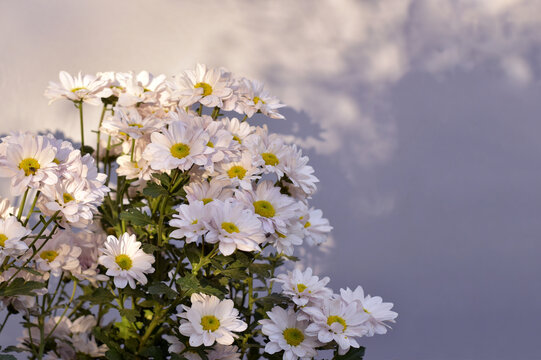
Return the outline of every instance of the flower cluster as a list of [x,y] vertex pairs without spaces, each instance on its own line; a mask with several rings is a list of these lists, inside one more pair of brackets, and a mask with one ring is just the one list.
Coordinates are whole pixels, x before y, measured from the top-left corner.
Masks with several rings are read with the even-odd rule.
[[[51,101],[68,100],[78,109],[81,129],[81,147],[53,136],[14,132],[0,139],[0,176],[10,178],[10,195],[16,198],[16,208],[6,199],[0,199],[0,305],[7,317],[21,312],[25,330],[17,348],[38,359],[119,358],[223,359],[310,359],[330,350],[338,354],[362,355],[359,338],[385,333],[397,315],[380,297],[365,296],[362,287],[342,289],[336,294],[327,286],[329,278],[320,279],[309,270],[274,274],[289,261],[297,261],[295,249],[305,244],[317,246],[326,241],[332,228],[322,212],[309,204],[319,182],[301,149],[263,126],[254,126],[247,121],[252,118],[286,119],[279,111],[284,105],[258,82],[237,76],[224,69],[199,65],[172,77],[141,72],[106,72],[90,75],[59,73],[60,83],[51,82],[45,94]],[[101,117],[93,126],[96,137],[95,149],[85,144],[84,107],[102,105]]]

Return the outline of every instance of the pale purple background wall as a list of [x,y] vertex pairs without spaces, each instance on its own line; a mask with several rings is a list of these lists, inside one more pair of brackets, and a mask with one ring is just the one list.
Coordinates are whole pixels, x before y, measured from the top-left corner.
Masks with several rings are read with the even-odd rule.
[[[289,105],[286,122],[268,121],[272,130],[293,136],[305,146],[322,184],[312,203],[323,210],[335,228],[331,247],[305,261],[321,274],[330,276],[333,288],[362,284],[368,292],[395,303],[399,321],[389,335],[363,340],[369,360],[402,359],[413,360],[538,359],[541,310],[541,262],[541,141],[541,2],[513,0],[461,1],[400,0],[313,2],[210,1],[203,4],[180,1],[6,1],[0,2],[0,117],[1,131],[57,129],[77,138],[77,115],[69,104],[48,105],[42,94],[49,80],[56,80],[58,71],[148,70],[157,73],[172,74],[200,62],[226,67],[239,74],[265,81],[269,89]],[[13,321],[9,333],[1,335],[0,345],[12,343],[21,331]],[[1,194],[7,195],[7,183],[1,182]]]

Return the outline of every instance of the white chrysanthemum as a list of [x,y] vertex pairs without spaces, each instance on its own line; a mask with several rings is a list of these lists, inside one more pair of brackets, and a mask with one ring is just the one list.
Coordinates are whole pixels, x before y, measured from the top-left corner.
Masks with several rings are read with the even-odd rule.
[[210,208],[209,231],[206,236],[205,240],[209,243],[215,243],[219,242],[219,249],[222,254],[227,256],[232,254],[237,249],[244,251],[260,251],[259,245],[265,240],[265,236],[261,231],[261,223],[253,213],[241,204],[233,200],[227,201],[222,201],[216,200],[209,204]]
[[122,90],[118,97],[118,104],[122,106],[133,106],[139,103],[155,103],[159,101],[160,91],[164,88],[166,76],[164,75],[154,76],[146,71],[142,71],[136,75],[132,72],[126,73],[119,73],[116,77]]
[[357,303],[359,311],[363,311],[369,315],[368,321],[364,324],[369,332],[365,336],[372,336],[375,334],[386,334],[388,325],[385,323],[386,321],[394,323],[395,318],[399,315],[396,312],[392,311],[393,303],[385,303],[382,298],[378,296],[372,297],[369,295],[364,295],[363,287],[359,286],[354,290],[352,291],[349,287],[345,289],[340,289],[340,297],[347,303]]
[[103,357],[108,349],[107,345],[98,346],[94,337],[91,333],[92,330],[97,324],[95,317],[91,315],[88,315],[77,318],[70,326],[71,336],[71,342],[77,353],[87,354],[92,357]]
[[205,204],[201,201],[195,201],[188,204],[183,204],[177,207],[178,214],[173,215],[174,219],[169,222],[170,227],[176,228],[169,236],[173,238],[180,239],[184,237],[186,238],[186,243],[196,242],[200,236],[206,234],[208,230],[206,224],[208,216],[207,211],[205,208]]
[[225,129],[223,123],[215,121],[211,121],[205,128],[205,130],[209,135],[209,141],[206,145],[212,149],[208,158],[209,160],[206,166],[210,172],[214,171],[215,163],[236,161],[240,157],[239,144],[237,141],[233,140],[233,135]]
[[196,201],[202,201],[205,205],[211,202],[216,199],[224,201],[225,200],[232,197],[233,193],[231,189],[227,187],[230,183],[229,181],[225,180],[218,180],[214,178],[209,182],[205,180],[198,182],[191,182],[187,185],[183,187],[186,192],[186,197],[189,203]]
[[311,324],[307,327],[306,332],[313,335],[317,335],[319,341],[323,343],[327,343],[334,340],[339,346],[339,354],[345,354],[352,347],[357,348],[360,346],[354,337],[361,337],[367,333],[364,323],[370,318],[367,313],[358,311],[357,304],[346,304],[341,298],[331,300],[327,299],[319,306],[307,307],[303,308],[303,312],[310,316]]
[[55,186],[44,186],[42,189],[42,196],[39,197],[38,206],[45,215],[51,216],[58,211],[61,222],[64,226],[72,225],[76,227],[83,228],[92,222],[93,216],[101,202],[99,196],[86,189],[85,182],[78,180],[59,181]]
[[237,346],[227,345],[215,344],[211,350],[207,352],[208,360],[240,360],[242,355]]
[[312,268],[307,268],[303,273],[298,268],[286,274],[281,274],[277,276],[276,281],[282,283],[282,293],[290,297],[295,304],[299,306],[304,306],[312,304],[319,304],[324,300],[330,298],[332,294],[332,290],[326,287],[326,286],[330,280],[327,276],[320,280],[318,276],[312,276]]
[[274,186],[271,181],[265,180],[256,185],[255,190],[243,191],[237,191],[234,196],[248,208],[252,209],[258,217],[262,223],[264,232],[269,233],[279,232],[282,233],[287,233],[287,226],[290,225],[296,216],[297,206],[296,202],[288,196],[280,193],[280,188]]
[[254,160],[252,156],[249,152],[244,152],[239,161],[224,163],[219,164],[216,170],[218,174],[216,177],[217,180],[228,180],[232,186],[239,186],[244,189],[252,189],[252,182],[260,178],[262,171],[259,167],[260,163]]
[[319,245],[325,242],[328,238],[329,234],[333,228],[333,227],[329,225],[329,221],[325,218],[322,217],[322,211],[318,209],[311,208],[300,220],[303,225],[305,239],[308,243],[312,244]]
[[224,125],[226,130],[227,130],[233,135],[233,139],[242,145],[243,143],[249,135],[253,134],[255,127],[251,127],[247,122],[242,122],[235,118],[230,119],[226,117],[220,119]]
[[39,346],[42,336],[55,340],[56,346],[56,351],[60,357],[56,358],[63,359],[75,359],[75,352],[68,342],[70,339],[70,331],[71,321],[66,317],[56,316],[54,317],[48,317],[44,324],[43,330],[43,334],[40,333],[40,329],[36,326],[24,329],[21,337],[17,339],[21,345],[25,344],[28,349],[32,343],[35,346]]
[[[77,272],[80,267],[79,256],[81,255],[82,249],[77,246],[72,245],[69,232],[60,231],[55,233],[51,239],[47,241],[38,253],[35,259],[38,270],[48,272],[53,276],[57,277],[61,275],[63,271],[73,272]],[[36,247],[40,248],[45,239],[41,239],[36,242]],[[46,278],[49,274],[45,274]]]
[[45,92],[45,96],[50,99],[49,103],[64,98],[75,102],[82,101],[93,105],[97,105],[101,104],[101,98],[106,98],[112,95],[112,91],[108,88],[109,82],[103,78],[98,78],[93,75],[86,75],[84,76],[79,72],[77,76],[73,77],[68,73],[62,70],[59,74],[60,85],[59,83],[50,82],[48,87]]
[[302,226],[298,221],[290,226],[288,226],[286,232],[282,233],[276,232],[270,236],[270,240],[269,240],[279,253],[282,253],[289,256],[292,256],[294,252],[294,246],[298,246],[302,245],[304,235]]
[[22,254],[28,247],[24,241],[20,240],[32,232],[20,224],[15,216],[10,216],[4,219],[0,218],[0,262],[3,262],[7,256],[17,256]]
[[131,184],[133,186],[137,186],[145,184],[152,178],[151,174],[154,172],[150,167],[149,162],[145,159],[136,151],[136,155],[131,160],[131,155],[123,155],[117,158],[116,162],[120,166],[116,169],[117,175],[126,177],[126,179],[139,179]]
[[215,68],[207,69],[206,65],[198,64],[194,70],[188,70],[174,77],[174,90],[172,96],[178,100],[179,106],[184,107],[190,106],[198,101],[203,105],[209,107],[223,107],[223,101],[232,96],[233,92],[230,86],[230,79],[227,73],[221,69]]
[[135,288],[135,279],[143,285],[148,282],[145,274],[154,272],[152,265],[155,260],[154,256],[146,253],[140,248],[142,244],[136,240],[136,236],[125,233],[119,239],[111,235],[107,237],[107,240],[104,245],[106,247],[99,250],[104,254],[99,257],[98,263],[108,268],[106,275],[114,277],[115,286],[123,289],[128,283],[131,288]]
[[246,145],[251,153],[261,162],[265,173],[275,173],[279,179],[284,175],[285,158],[288,156],[289,147],[285,145],[280,137],[275,134],[268,135],[265,127],[259,129],[263,129],[250,136],[246,140]]
[[287,105],[281,104],[277,98],[270,95],[270,93],[264,89],[264,84],[258,81],[243,78],[240,82],[240,86],[238,90],[238,99],[235,111],[246,114],[248,117],[252,117],[255,113],[260,112],[269,117],[275,119],[285,119],[277,110]]
[[114,115],[108,117],[102,122],[101,130],[106,133],[121,138],[129,137],[133,139],[138,139],[145,135],[150,134],[162,128],[165,124],[162,120],[152,116],[142,117],[137,108],[133,107],[129,108],[116,106],[115,109]]
[[48,139],[42,136],[35,136],[31,134],[25,134],[10,140],[16,140],[16,142],[8,142],[6,148],[6,154],[4,158],[0,156],[0,177],[11,177],[11,190],[13,195],[19,195],[23,193],[27,186],[39,189],[44,185],[54,185],[58,180],[56,171],[57,165],[54,161],[56,153],[56,149],[49,143]]
[[311,359],[317,355],[316,347],[320,345],[315,336],[306,333],[306,329],[309,323],[298,319],[298,314],[291,308],[286,310],[276,305],[272,310],[266,313],[269,318],[258,321],[262,326],[262,333],[268,337],[270,341],[265,345],[265,352],[272,354],[284,350],[283,360]]
[[99,273],[98,266],[99,248],[102,247],[106,237],[105,232],[98,226],[93,224],[83,231],[74,233],[69,230],[63,230],[64,235],[69,237],[72,245],[81,248],[81,253],[78,258],[79,262],[79,268],[71,270],[72,275],[81,280],[87,280],[96,287],[98,281],[107,281],[109,278],[105,275]]
[[184,311],[178,315],[182,319],[179,329],[180,333],[185,336],[188,336],[190,345],[196,347],[201,345],[210,346],[216,342],[223,345],[231,345],[237,336],[234,332],[241,332],[247,329],[247,324],[239,319],[239,312],[234,308],[234,304],[232,300],[228,299],[220,301],[216,296],[201,294],[192,294],[191,299],[192,307],[182,305]]
[[307,165],[309,158],[306,156],[302,156],[302,151],[297,149],[296,145],[291,145],[283,162],[283,171],[294,185],[304,192],[305,197],[313,194],[316,190],[316,183],[320,181],[313,174],[314,170],[311,166]]
[[209,148],[206,146],[209,140],[208,134],[199,128],[188,127],[183,123],[179,121],[175,121],[170,124],[168,129],[164,129],[160,132],[155,132],[151,134],[151,142],[144,151],[143,156],[149,162],[152,169],[161,171],[174,169],[189,170],[192,165],[205,165],[207,162],[207,156],[210,152]]

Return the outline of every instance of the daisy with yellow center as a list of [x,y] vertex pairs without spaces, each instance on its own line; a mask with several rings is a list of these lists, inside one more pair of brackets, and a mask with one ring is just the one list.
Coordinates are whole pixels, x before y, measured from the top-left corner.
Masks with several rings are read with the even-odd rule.
[[30,230],[21,225],[15,216],[9,216],[4,219],[0,218],[0,262],[4,260],[7,256],[17,256],[22,254],[28,247],[22,239],[26,236],[30,234]]
[[[38,270],[45,272],[47,278],[50,276],[59,277],[65,271],[77,274],[80,272],[80,266],[79,257],[82,253],[82,249],[72,243],[72,236],[70,231],[62,231],[56,233],[51,239],[46,242],[37,255],[35,259]],[[37,243],[35,247],[40,248],[44,241],[44,239],[40,239]]]
[[216,199],[219,200],[224,200],[232,197],[233,192],[228,186],[230,181],[224,180],[219,180],[214,178],[209,181],[193,181],[188,185],[183,188],[186,192],[186,197],[189,203],[196,201],[202,201],[206,205],[210,203]]
[[295,360],[299,358],[305,359],[312,358],[318,354],[315,349],[319,344],[316,337],[305,333],[309,322],[298,319],[300,314],[295,312],[292,308],[286,310],[276,305],[271,311],[267,312],[268,319],[258,321],[262,326],[262,333],[267,336],[269,340],[265,347],[265,352],[272,354],[284,350],[283,358],[288,359]]
[[127,108],[117,106],[114,110],[114,115],[106,117],[101,126],[101,130],[108,134],[118,137],[124,140],[128,137],[131,139],[138,139],[160,129],[166,124],[158,118],[151,115],[144,117],[139,113],[138,108],[134,107]]
[[319,303],[332,295],[332,290],[326,287],[330,279],[327,277],[320,279],[312,274],[312,268],[307,268],[304,272],[298,269],[277,276],[276,281],[282,284],[282,290],[283,294],[289,296],[296,305],[301,306],[306,306],[315,303]]
[[201,236],[206,234],[208,230],[206,226],[208,215],[205,209],[205,204],[201,201],[196,200],[188,204],[183,204],[177,207],[177,212],[179,213],[173,215],[174,219],[169,222],[170,227],[177,228],[169,234],[170,237],[178,239],[185,238],[186,243],[196,242]]
[[141,248],[141,243],[136,240],[136,236],[125,233],[119,239],[114,236],[108,236],[103,248],[100,250],[102,254],[97,261],[108,269],[106,275],[114,277],[114,284],[119,288],[123,288],[129,284],[131,288],[135,288],[135,280],[143,285],[147,283],[147,279],[145,274],[154,272],[152,265],[155,260],[153,255],[145,253]]
[[277,110],[287,105],[280,103],[276,97],[270,95],[270,93],[264,89],[264,84],[258,81],[243,78],[240,82],[240,86],[238,91],[239,95],[237,106],[237,111],[244,114],[250,118],[256,113],[259,112],[273,119],[284,119],[284,116],[279,113]]
[[45,96],[50,99],[50,103],[63,98],[76,102],[82,101],[94,105],[101,105],[101,98],[106,98],[112,95],[112,90],[107,86],[111,85],[107,79],[90,75],[83,75],[79,72],[76,76],[72,76],[68,73],[62,70],[59,74],[60,83],[50,82],[48,87],[45,92]]
[[181,334],[188,337],[190,346],[195,347],[202,345],[207,346],[211,346],[215,343],[226,345],[231,345],[237,336],[234,332],[241,332],[247,329],[247,324],[239,319],[239,312],[234,307],[233,301],[229,299],[221,300],[214,296],[202,294],[192,294],[191,299],[192,306],[181,305],[185,311],[177,315],[182,319],[179,328]]
[[259,160],[254,160],[249,152],[243,152],[239,161],[230,162],[221,164],[217,169],[218,175],[215,179],[222,180],[228,180],[232,186],[239,186],[244,189],[251,189],[252,185],[252,181],[259,179],[262,172],[259,166],[262,162]]

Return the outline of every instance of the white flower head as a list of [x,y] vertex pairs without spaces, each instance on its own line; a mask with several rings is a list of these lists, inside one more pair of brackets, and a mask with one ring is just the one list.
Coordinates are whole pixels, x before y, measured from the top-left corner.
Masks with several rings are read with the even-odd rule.
[[170,124],[168,129],[164,129],[160,132],[155,132],[151,134],[151,142],[146,148],[142,156],[149,162],[152,169],[163,171],[177,168],[181,170],[189,170],[192,165],[205,165],[207,162],[207,155],[212,151],[206,146],[209,140],[208,134],[200,128],[190,127],[179,121],[175,121]]
[[20,224],[15,216],[9,216],[4,219],[0,217],[0,262],[3,262],[7,256],[17,256],[22,254],[28,247],[26,243],[21,239],[30,234],[31,231]]
[[333,227],[329,225],[329,221],[325,218],[322,217],[322,211],[318,209],[311,208],[300,220],[303,225],[304,234],[306,241],[310,244],[319,245],[325,242],[328,238],[329,234],[333,228]]
[[235,196],[240,202],[244,203],[246,207],[252,209],[262,223],[263,229],[266,233],[273,233],[276,231],[280,233],[287,233],[287,227],[296,217],[297,204],[293,199],[288,196],[280,193],[280,188],[274,186],[271,181],[265,180],[256,185],[255,190],[241,191],[236,191]]
[[262,326],[262,333],[269,338],[269,342],[266,343],[265,352],[272,354],[284,350],[283,360],[310,359],[317,355],[316,347],[320,345],[316,337],[306,332],[306,329],[309,323],[298,319],[298,314],[291,308],[286,310],[276,305],[272,310],[267,312],[268,319],[264,319],[259,321]]
[[327,299],[318,306],[306,307],[301,310],[310,317],[311,323],[306,330],[308,334],[317,335],[319,341],[323,343],[327,343],[334,340],[339,346],[339,353],[343,354],[349,351],[350,347],[358,348],[360,346],[355,338],[360,337],[368,333],[364,324],[369,318],[368,314],[359,311],[356,303],[347,304],[339,297],[334,299]]
[[139,103],[157,103],[159,100],[161,91],[165,89],[165,75],[154,76],[150,73],[146,71],[142,71],[136,75],[132,72],[126,73],[120,73],[116,76],[119,86],[122,90],[118,97],[118,104],[122,106],[133,106]]
[[243,78],[241,79],[238,91],[238,99],[235,111],[246,114],[248,117],[252,117],[255,113],[260,112],[269,117],[275,119],[286,119],[277,110],[287,105],[281,104],[279,100],[264,89],[264,84],[258,81]]
[[330,280],[327,276],[320,280],[318,276],[312,275],[312,268],[308,268],[303,272],[298,269],[296,269],[286,274],[281,274],[277,276],[276,281],[282,283],[282,292],[291,298],[294,303],[299,306],[304,306],[312,304],[321,304],[325,299],[329,299],[332,295],[332,290],[326,287],[326,286]]
[[292,256],[294,252],[294,246],[298,246],[302,245],[304,234],[302,225],[298,222],[296,222],[291,225],[287,227],[286,232],[282,233],[278,232],[271,234],[269,240],[279,253],[282,253],[289,256]]
[[216,342],[223,345],[231,345],[237,336],[234,332],[241,332],[247,329],[247,324],[239,319],[239,314],[238,310],[234,308],[233,300],[227,299],[220,301],[216,296],[201,294],[192,294],[191,299],[192,306],[190,307],[183,305],[184,312],[177,315],[182,319],[179,328],[180,333],[185,336],[188,336],[190,345],[196,347],[202,345],[211,346]]
[[252,156],[249,152],[246,151],[242,153],[240,160],[226,163],[220,163],[216,170],[218,174],[215,179],[222,180],[228,180],[232,186],[239,186],[244,189],[252,189],[252,181],[259,179],[262,171],[259,167],[260,163],[254,160]]
[[193,181],[183,187],[186,192],[186,197],[189,203],[196,201],[202,201],[205,205],[215,200],[225,200],[232,197],[233,191],[228,186],[230,183],[226,180],[219,180],[214,178],[209,181],[204,180],[202,181]]
[[296,145],[289,145],[289,150],[286,155],[283,162],[283,171],[291,182],[296,187],[304,193],[304,197],[309,197],[317,190],[316,183],[320,181],[313,174],[314,170],[311,166],[307,164],[310,159],[306,156],[302,156],[302,151],[297,149]]
[[37,136],[27,133],[7,140],[6,153],[5,157],[0,157],[0,177],[11,177],[11,188],[13,195],[19,195],[23,193],[28,185],[33,188],[39,189],[44,185],[54,185],[58,180],[56,171],[57,165],[54,161],[56,153],[56,149],[51,145],[46,137],[41,136]]
[[[47,241],[43,247],[40,246],[45,242],[45,239],[37,240],[36,247],[41,249],[35,258],[38,270],[48,272],[53,276],[58,277],[65,271],[77,273],[80,268],[79,257],[82,251],[80,247],[71,244],[71,232],[59,231],[53,235],[51,239]],[[46,278],[49,274],[45,274]]]
[[233,140],[237,141],[242,146],[247,137],[254,133],[256,127],[252,127],[246,122],[242,122],[235,118],[230,119],[226,117],[220,119],[224,125],[226,130],[228,130],[233,136]]
[[354,291],[348,288],[344,289],[340,289],[340,295],[343,301],[347,303],[357,303],[359,311],[363,311],[369,315],[369,318],[365,325],[368,331],[367,336],[372,336],[375,334],[386,334],[388,326],[385,322],[390,322],[394,323],[395,319],[398,315],[396,312],[392,311],[393,303],[384,303],[382,298],[378,296],[372,297],[369,295],[365,295],[362,287],[358,286]]
[[82,101],[94,105],[99,105],[101,102],[101,98],[106,98],[112,95],[112,91],[108,88],[109,83],[106,79],[92,75],[83,75],[79,72],[77,76],[72,76],[68,73],[62,70],[59,74],[60,83],[50,82],[48,87],[45,92],[45,96],[50,99],[50,103],[63,98],[76,102]]
[[186,239],[186,243],[196,242],[200,237],[208,232],[206,224],[208,216],[205,204],[201,201],[195,201],[188,204],[183,204],[177,207],[178,214],[173,215],[174,219],[169,222],[170,226],[178,229],[171,232],[170,237],[178,239],[185,237]]
[[231,199],[227,201],[216,200],[209,204],[210,208],[209,229],[205,240],[209,243],[219,243],[219,249],[222,254],[227,256],[232,254],[237,249],[244,251],[261,251],[259,244],[264,243],[265,237],[261,230],[261,223],[251,211],[245,208],[242,204]]
[[172,96],[177,99],[180,107],[186,107],[198,102],[207,107],[223,107],[223,101],[227,99],[233,95],[233,91],[230,84],[230,78],[228,73],[222,69],[214,68],[208,69],[204,64],[197,64],[195,70],[188,70],[174,77],[174,90]]
[[131,288],[135,288],[135,280],[144,285],[148,282],[145,274],[154,272],[152,265],[155,260],[154,256],[146,253],[140,248],[142,244],[136,240],[135,234],[124,233],[119,239],[112,235],[108,236],[103,248],[100,251],[104,254],[99,257],[99,263],[108,268],[106,275],[114,277],[115,287],[124,288],[128,283]]
[[103,121],[101,129],[105,132],[111,135],[122,138],[128,137],[132,139],[138,139],[162,128],[166,124],[161,119],[151,116],[143,117],[135,107],[120,107],[118,105],[115,109],[114,115],[108,117]]

